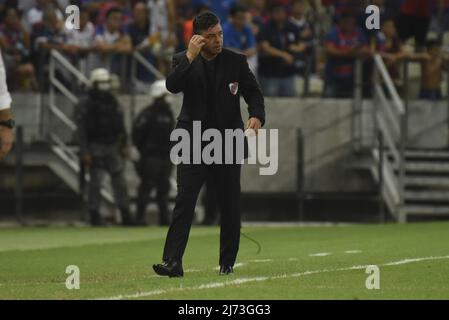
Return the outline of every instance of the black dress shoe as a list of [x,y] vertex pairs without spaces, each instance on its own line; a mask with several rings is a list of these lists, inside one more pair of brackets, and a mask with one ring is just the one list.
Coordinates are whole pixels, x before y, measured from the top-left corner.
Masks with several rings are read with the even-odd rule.
[[224,275],[228,275],[234,273],[233,267],[231,266],[220,266],[219,276],[220,274],[220,276]]
[[153,268],[156,273],[157,274],[161,276],[167,276],[171,278],[174,277],[183,277],[183,272],[182,263],[179,261],[168,261],[170,262],[165,262],[162,264],[157,264],[153,265]]

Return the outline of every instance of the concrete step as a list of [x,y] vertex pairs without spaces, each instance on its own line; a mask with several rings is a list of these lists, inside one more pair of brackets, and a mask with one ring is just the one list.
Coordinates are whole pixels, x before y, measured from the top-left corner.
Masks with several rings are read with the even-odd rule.
[[449,177],[442,177],[434,176],[436,177],[426,176],[406,176],[405,179],[405,186],[408,187],[434,188],[448,188],[449,190]]
[[449,206],[442,206],[422,205],[409,205],[405,206],[405,211],[407,215],[449,215]]
[[411,201],[436,202],[449,202],[449,191],[409,191],[405,192],[405,200],[407,201]]
[[414,173],[418,172],[423,173],[438,173],[449,174],[449,162],[444,162],[420,161],[407,161],[406,164],[406,172],[410,173]]
[[449,151],[447,150],[406,150],[406,158],[409,159],[419,159],[438,160],[449,160]]

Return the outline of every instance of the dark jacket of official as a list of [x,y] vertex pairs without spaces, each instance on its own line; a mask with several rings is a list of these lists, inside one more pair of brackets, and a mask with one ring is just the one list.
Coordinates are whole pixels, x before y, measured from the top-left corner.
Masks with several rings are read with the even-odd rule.
[[80,145],[82,152],[86,152],[91,144],[112,145],[124,145],[127,141],[127,136],[122,108],[115,96],[109,92],[94,89],[90,89],[85,97],[82,98],[75,109],[78,128],[78,136]]
[[[265,122],[265,114],[264,97],[254,75],[250,70],[248,65],[246,56],[224,48],[217,57],[215,89],[216,99],[216,112],[218,123],[218,129],[231,129],[244,128],[240,110],[240,96],[242,96],[248,105],[249,116],[259,118],[263,125]],[[172,61],[172,70],[166,81],[166,86],[169,91],[173,93],[178,93],[183,92],[184,96],[181,112],[177,120],[182,123],[191,123],[194,121],[201,121],[205,120],[207,107],[206,78],[201,56],[199,54],[190,64],[185,51],[175,54]],[[238,88],[237,93],[235,90],[236,84]]]
[[134,122],[132,133],[132,139],[134,144],[137,148],[142,158],[148,157],[169,158],[170,150],[170,136],[175,124],[174,116],[169,104],[161,100],[156,100],[152,105],[147,107],[139,114]]

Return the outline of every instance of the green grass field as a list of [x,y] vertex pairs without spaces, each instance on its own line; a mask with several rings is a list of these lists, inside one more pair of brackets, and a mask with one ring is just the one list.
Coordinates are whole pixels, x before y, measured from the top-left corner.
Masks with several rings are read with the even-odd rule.
[[[258,255],[255,244],[242,237],[238,261],[234,276],[219,277],[216,269],[218,262],[218,228],[193,228],[183,263],[185,271],[184,278],[173,279],[158,277],[154,274],[151,265],[160,261],[166,228],[142,228],[134,229],[112,228],[99,229],[83,228],[34,228],[0,229],[0,299],[96,299],[100,298],[125,299],[449,299],[449,223],[426,223],[422,224],[373,226],[359,225],[332,227],[261,227],[243,228],[244,232],[262,243],[262,251]],[[377,265],[380,269],[380,290],[367,290],[364,284],[368,276],[365,271],[367,265]],[[80,270],[80,290],[68,290],[65,285],[67,265],[77,265]]]

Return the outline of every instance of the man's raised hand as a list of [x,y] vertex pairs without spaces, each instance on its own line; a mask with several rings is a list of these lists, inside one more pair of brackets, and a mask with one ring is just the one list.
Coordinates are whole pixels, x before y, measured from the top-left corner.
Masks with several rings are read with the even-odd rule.
[[198,56],[201,51],[202,47],[206,44],[206,40],[203,36],[199,35],[194,35],[191,39],[189,43],[186,55],[190,63]]

